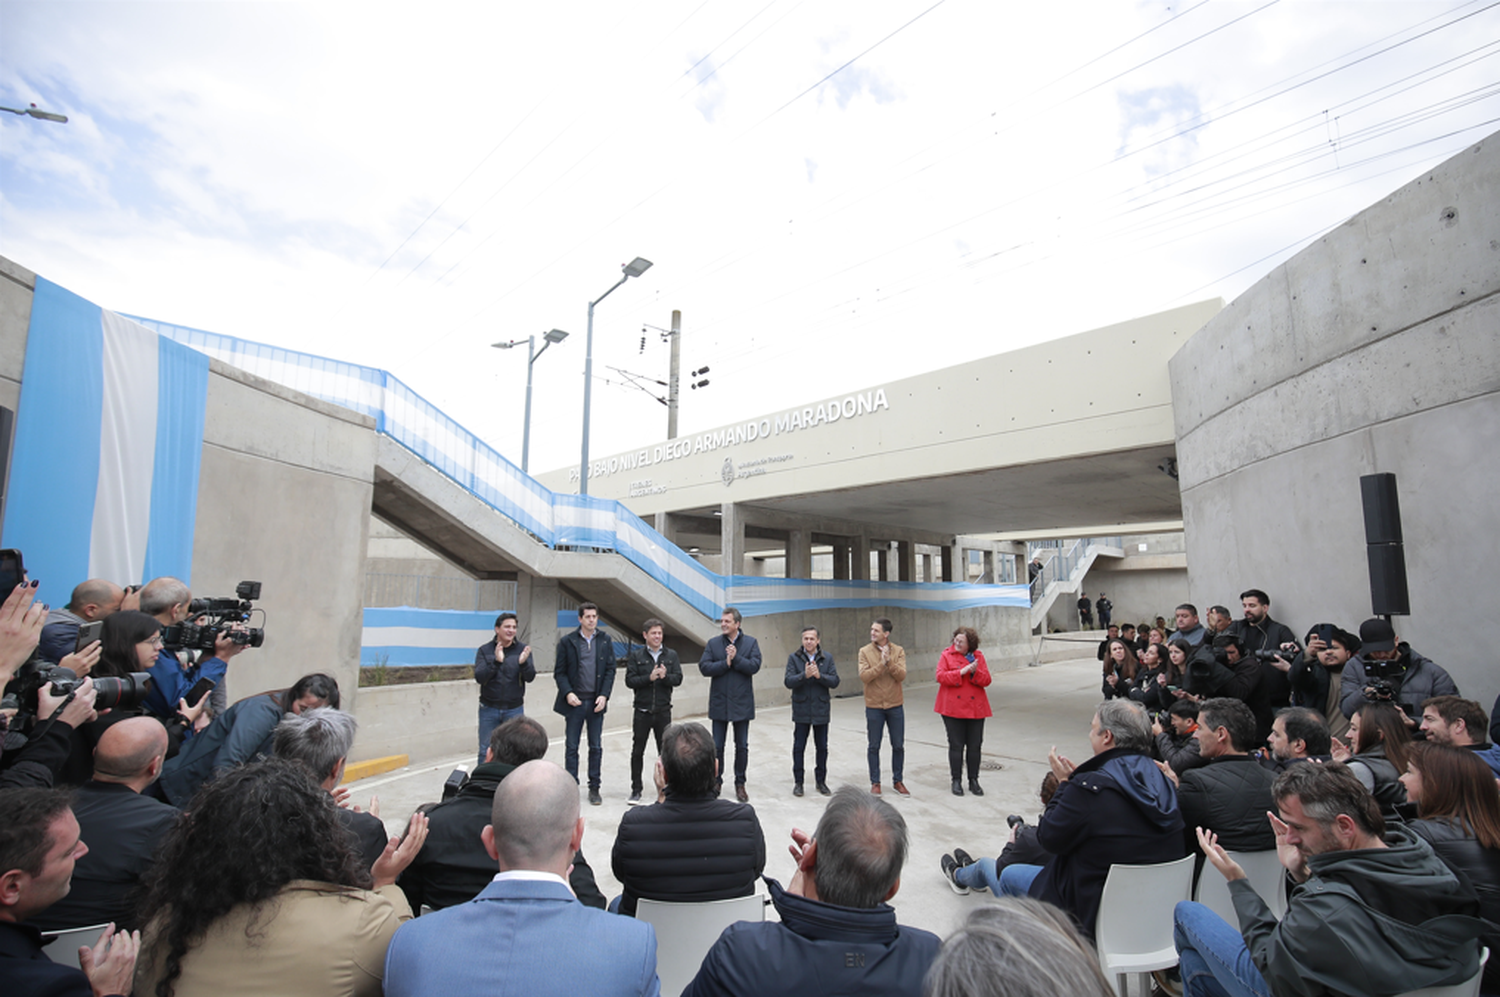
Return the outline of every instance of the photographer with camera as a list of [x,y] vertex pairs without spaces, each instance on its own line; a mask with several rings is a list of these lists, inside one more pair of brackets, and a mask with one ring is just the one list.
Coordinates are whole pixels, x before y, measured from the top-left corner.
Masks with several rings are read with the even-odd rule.
[[69,755],[73,729],[98,717],[94,707],[97,695],[91,679],[76,680],[69,686],[48,681],[53,667],[35,659],[34,653],[45,621],[47,606],[34,602],[37,582],[22,582],[11,591],[0,606],[0,687],[17,698],[19,710],[14,716],[0,716],[0,737],[4,746],[0,753],[0,788],[25,787],[50,788]]
[[[1252,588],[1240,594],[1244,617],[1233,624],[1231,629],[1238,634],[1247,652],[1261,663],[1261,682],[1269,708],[1272,712],[1291,705],[1291,689],[1289,674],[1293,662],[1302,650],[1296,642],[1294,633],[1288,626],[1269,617],[1271,600],[1264,591]],[[1267,733],[1269,733],[1270,716],[1264,718]]]
[[124,593],[120,587],[105,579],[91,579],[81,583],[74,588],[67,606],[51,610],[47,615],[37,651],[44,660],[60,664],[65,656],[74,651],[78,642],[79,629],[82,624],[102,621],[120,608]]
[[1318,623],[1306,634],[1304,654],[1295,657],[1288,676],[1292,689],[1294,704],[1315,710],[1324,716],[1332,736],[1341,737],[1348,731],[1349,719],[1341,709],[1341,684],[1343,671],[1349,660],[1361,647],[1358,638],[1332,623]]
[[1364,704],[1372,702],[1392,702],[1400,707],[1403,719],[1409,728],[1416,728],[1423,701],[1436,696],[1459,695],[1457,686],[1446,671],[1399,640],[1390,622],[1379,618],[1372,618],[1362,623],[1359,628],[1360,652],[1344,666],[1341,682],[1341,710],[1346,717],[1352,717]]
[[[159,651],[155,666],[149,670],[153,685],[144,702],[147,711],[164,720],[170,720],[177,712],[177,706],[201,680],[217,686],[222,682],[230,660],[250,646],[259,646],[250,639],[251,633],[241,626],[219,627],[196,627],[180,626],[194,613],[210,607],[194,607],[191,592],[184,582],[164,575],[146,584],[140,592],[141,611],[156,618],[171,633],[187,636],[213,638],[210,647],[200,647],[200,641],[178,644],[170,642]],[[184,664],[175,652],[180,649],[207,650],[211,648],[214,654],[194,664]]]

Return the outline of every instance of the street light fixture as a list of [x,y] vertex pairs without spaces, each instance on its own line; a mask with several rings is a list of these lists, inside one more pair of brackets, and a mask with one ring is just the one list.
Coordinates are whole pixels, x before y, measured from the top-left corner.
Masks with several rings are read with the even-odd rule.
[[[535,349],[535,336],[528,336],[525,341],[528,345],[528,360],[523,439],[523,449],[521,467],[523,473],[529,473],[529,438],[531,419],[532,387],[532,368],[536,360],[554,343],[559,343],[570,334],[562,330],[553,329],[543,334],[544,344],[540,352]],[[510,349],[520,344],[522,340],[512,340],[507,342],[499,342],[491,344],[493,348]]]
[[27,115],[37,119],[61,123],[68,123],[68,118],[64,115],[39,109],[36,104],[32,103],[26,109],[18,109],[7,107],[0,107],[0,111],[6,111],[19,115]]
[[623,277],[597,298],[589,302],[586,342],[585,376],[579,494],[587,496],[588,492],[590,412],[591,405],[593,323],[594,310],[596,305],[632,277],[639,277],[652,266],[652,262],[641,257],[637,257],[622,267]]

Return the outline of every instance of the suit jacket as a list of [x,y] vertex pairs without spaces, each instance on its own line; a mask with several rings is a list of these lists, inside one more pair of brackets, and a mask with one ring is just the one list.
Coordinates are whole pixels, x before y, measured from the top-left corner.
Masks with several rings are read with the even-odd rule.
[[647,923],[582,906],[565,886],[551,880],[504,880],[491,882],[474,900],[417,918],[398,929],[386,955],[384,997],[425,997],[430,994],[458,997],[483,994],[492,997],[626,997],[632,995],[659,997],[654,929]]
[[592,690],[579,690],[581,658],[586,643],[577,629],[558,642],[555,659],[554,676],[557,686],[554,711],[565,716],[575,708],[566,703],[567,694],[574,692],[591,711],[593,701],[599,696],[610,697],[615,676],[616,664],[612,639],[601,629],[597,629],[594,637],[595,667],[595,682]]
[[90,781],[76,792],[71,806],[79,822],[82,840],[91,848],[76,864],[69,894],[28,922],[42,930],[54,931],[114,921],[121,930],[137,929],[135,892],[167,832],[178,816],[180,811],[156,799],[139,794],[127,786],[114,783]]
[[728,641],[722,634],[710,639],[700,660],[700,673],[711,679],[708,706],[708,718],[717,721],[747,721],[755,718],[755,699],[752,677],[761,667],[761,654],[757,640],[741,631],[735,641],[735,658],[731,663],[727,656]]

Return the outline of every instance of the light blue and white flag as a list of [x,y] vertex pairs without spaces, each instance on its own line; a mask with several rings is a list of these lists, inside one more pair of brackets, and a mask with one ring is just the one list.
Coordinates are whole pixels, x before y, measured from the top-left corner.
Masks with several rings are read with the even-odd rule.
[[41,580],[40,598],[56,606],[66,602],[73,586],[87,578],[103,577],[125,586],[169,574],[190,583],[194,529],[208,380],[208,358],[38,277],[32,304],[1,545],[22,549],[29,575]]

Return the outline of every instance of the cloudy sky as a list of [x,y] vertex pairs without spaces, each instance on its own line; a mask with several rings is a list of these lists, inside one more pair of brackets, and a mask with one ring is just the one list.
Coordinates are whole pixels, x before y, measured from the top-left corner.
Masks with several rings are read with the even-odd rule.
[[597,457],[665,437],[666,409],[614,370],[665,380],[668,351],[655,330],[683,311],[683,372],[709,365],[709,387],[682,393],[684,434],[1217,295],[1229,300],[1319,234],[1500,127],[1500,3],[1298,0],[1013,3],[999,0],[665,0],[605,3],[0,3],[0,7],[0,104],[67,113],[66,126],[0,114],[0,253],[106,307],[387,369],[519,463],[525,357],[488,344],[560,327],[573,335],[537,362],[531,468],[540,472],[578,460],[586,308],[638,254],[656,265],[597,306],[592,452]]

